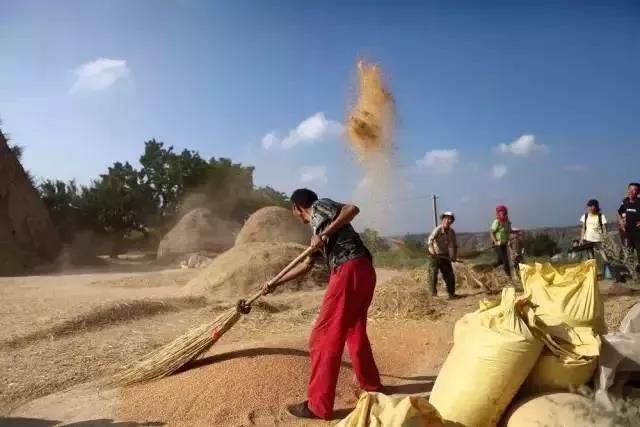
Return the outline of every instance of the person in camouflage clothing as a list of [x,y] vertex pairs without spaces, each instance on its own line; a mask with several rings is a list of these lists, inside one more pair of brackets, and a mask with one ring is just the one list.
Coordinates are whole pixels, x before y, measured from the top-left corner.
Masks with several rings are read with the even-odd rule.
[[451,212],[446,212],[441,215],[441,224],[436,227],[429,236],[426,241],[429,271],[427,278],[427,284],[432,296],[437,296],[437,284],[438,272],[440,272],[445,282],[449,299],[453,299],[457,298],[455,291],[455,275],[452,263],[456,261],[458,249],[456,235],[451,225],[455,222],[455,215]]
[[311,376],[308,388],[308,400],[299,404],[289,406],[287,410],[291,415],[302,418],[321,418],[327,420],[332,418],[335,395],[335,391],[345,343],[349,351],[353,368],[361,388],[366,391],[379,391],[383,388],[367,334],[367,312],[372,300],[376,282],[376,275],[370,253],[350,223],[359,212],[357,206],[335,202],[330,199],[320,199],[312,190],[298,188],[291,196],[293,214],[301,221],[310,225],[313,233],[310,245],[319,251],[301,265],[290,272],[277,282],[268,282],[263,288],[265,293],[269,293],[277,286],[300,277],[310,271],[318,256],[324,256],[330,271],[329,283],[310,338]]

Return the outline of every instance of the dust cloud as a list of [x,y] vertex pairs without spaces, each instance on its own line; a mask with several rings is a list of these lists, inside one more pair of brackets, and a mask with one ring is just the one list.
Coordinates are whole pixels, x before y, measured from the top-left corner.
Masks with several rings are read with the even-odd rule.
[[385,85],[382,72],[378,65],[361,60],[357,63],[358,85],[357,99],[346,121],[346,132],[351,149],[362,171],[362,176],[354,192],[353,200],[360,205],[362,211],[357,224],[362,228],[372,228],[382,233],[389,233],[398,228],[401,221],[399,210],[395,208],[396,202],[406,197],[407,184],[402,174],[396,158],[395,131],[396,120],[393,95]]

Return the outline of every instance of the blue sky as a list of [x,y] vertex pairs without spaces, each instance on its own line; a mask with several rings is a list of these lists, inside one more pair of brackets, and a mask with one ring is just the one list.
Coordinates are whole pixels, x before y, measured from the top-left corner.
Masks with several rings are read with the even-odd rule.
[[599,198],[607,214],[615,210],[629,181],[640,179],[637,163],[640,134],[640,3],[629,1],[599,2],[343,1],[339,2],[261,1],[0,1],[0,118],[16,144],[25,146],[25,166],[38,176],[88,182],[115,161],[137,161],[145,140],[155,138],[180,148],[191,148],[207,156],[224,156],[256,166],[255,182],[288,192],[301,185],[313,187],[322,195],[348,201],[362,177],[340,132],[355,85],[355,62],[363,56],[381,65],[397,103],[397,169],[408,185],[391,194],[387,203],[396,213],[384,232],[423,231],[431,227],[430,194],[437,193],[442,208],[456,211],[458,230],[485,230],[497,202],[509,204],[514,223],[524,227],[575,224],[588,198]]

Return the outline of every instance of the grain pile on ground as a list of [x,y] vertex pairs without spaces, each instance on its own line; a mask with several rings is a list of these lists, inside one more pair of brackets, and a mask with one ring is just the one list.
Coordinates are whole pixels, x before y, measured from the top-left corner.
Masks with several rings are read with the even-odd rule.
[[271,206],[260,209],[251,215],[246,221],[236,238],[236,245],[248,243],[264,242],[275,243],[296,243],[304,245],[308,244],[311,236],[311,232],[309,227],[299,222],[293,215],[291,211],[282,207]]
[[4,134],[0,130],[0,275],[13,275],[18,274],[40,263],[54,261],[58,256],[60,249],[60,243],[57,231],[51,219],[48,211],[27,176],[16,156],[9,147]]
[[409,277],[401,276],[393,278],[386,282],[377,286],[372,304],[369,311],[369,317],[380,319],[384,318],[389,319],[401,320],[406,319],[428,319],[435,320],[444,314],[447,310],[445,302],[431,297],[426,290],[425,286],[417,283]]
[[221,219],[212,214],[207,208],[197,208],[184,215],[178,222],[163,238],[159,244],[157,254],[158,258],[169,258],[201,251],[221,252],[233,246],[235,237],[240,227],[233,221]]
[[[273,277],[297,256],[307,248],[295,243],[245,243],[233,247],[216,258],[181,290],[185,295],[205,296],[217,298],[238,297],[247,297],[256,292],[260,286]],[[312,272],[301,279],[278,288],[275,292],[318,288],[326,285],[326,267],[319,262]]]
[[[310,364],[307,351],[303,349],[305,344],[294,346],[277,343],[268,347],[239,350],[215,355],[196,362],[196,367],[185,372],[153,382],[124,388],[121,392],[121,406],[117,415],[121,419],[158,421],[176,426],[275,425],[286,417],[282,410],[287,404],[299,401],[305,394],[310,371]],[[354,405],[356,398],[355,390],[350,385],[353,374],[350,369],[342,368],[337,390],[338,409]]]

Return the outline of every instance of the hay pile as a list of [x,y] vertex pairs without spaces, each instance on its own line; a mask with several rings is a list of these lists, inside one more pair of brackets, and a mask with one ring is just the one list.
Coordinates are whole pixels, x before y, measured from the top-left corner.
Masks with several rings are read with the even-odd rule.
[[239,229],[239,225],[233,221],[221,219],[211,213],[208,209],[198,208],[187,213],[178,222],[163,238],[158,246],[157,257],[165,259],[196,252],[203,251],[221,252],[233,246],[235,236]]
[[280,207],[273,206],[260,209],[251,215],[245,223],[237,236],[235,243],[237,245],[248,243],[263,242],[276,243],[274,242],[289,243],[297,243],[303,245],[308,244],[311,236],[311,231],[309,227],[299,222],[293,215],[290,210]]
[[[457,263],[453,264],[456,280],[456,288],[460,289],[464,289],[492,291],[497,291],[506,286],[513,286],[514,282],[505,275],[495,271],[493,267],[486,269],[481,265],[479,269],[472,265]],[[411,271],[410,275],[416,283],[426,284],[427,275],[430,271],[426,268],[417,268]],[[438,276],[438,287],[445,287],[444,281],[439,273]]]
[[446,310],[446,302],[433,298],[428,293],[423,283],[418,284],[409,277],[399,276],[377,286],[372,304],[369,311],[369,317],[380,319],[392,319],[399,320],[412,319],[416,320],[427,319],[435,320],[444,314]]
[[[298,255],[305,250],[305,246],[294,243],[246,243],[237,245],[216,258],[182,289],[183,294],[197,296],[204,296],[220,298],[249,296],[257,291],[260,285],[272,278]],[[327,277],[327,268],[319,262],[312,272],[303,278],[280,287],[276,292],[318,288],[326,285]]]
[[360,60],[357,65],[359,85],[358,98],[346,122],[347,135],[355,152],[360,160],[366,160],[367,154],[391,151],[393,142],[392,133],[394,120],[393,101],[393,96],[385,87],[381,71],[377,65],[368,63]]

